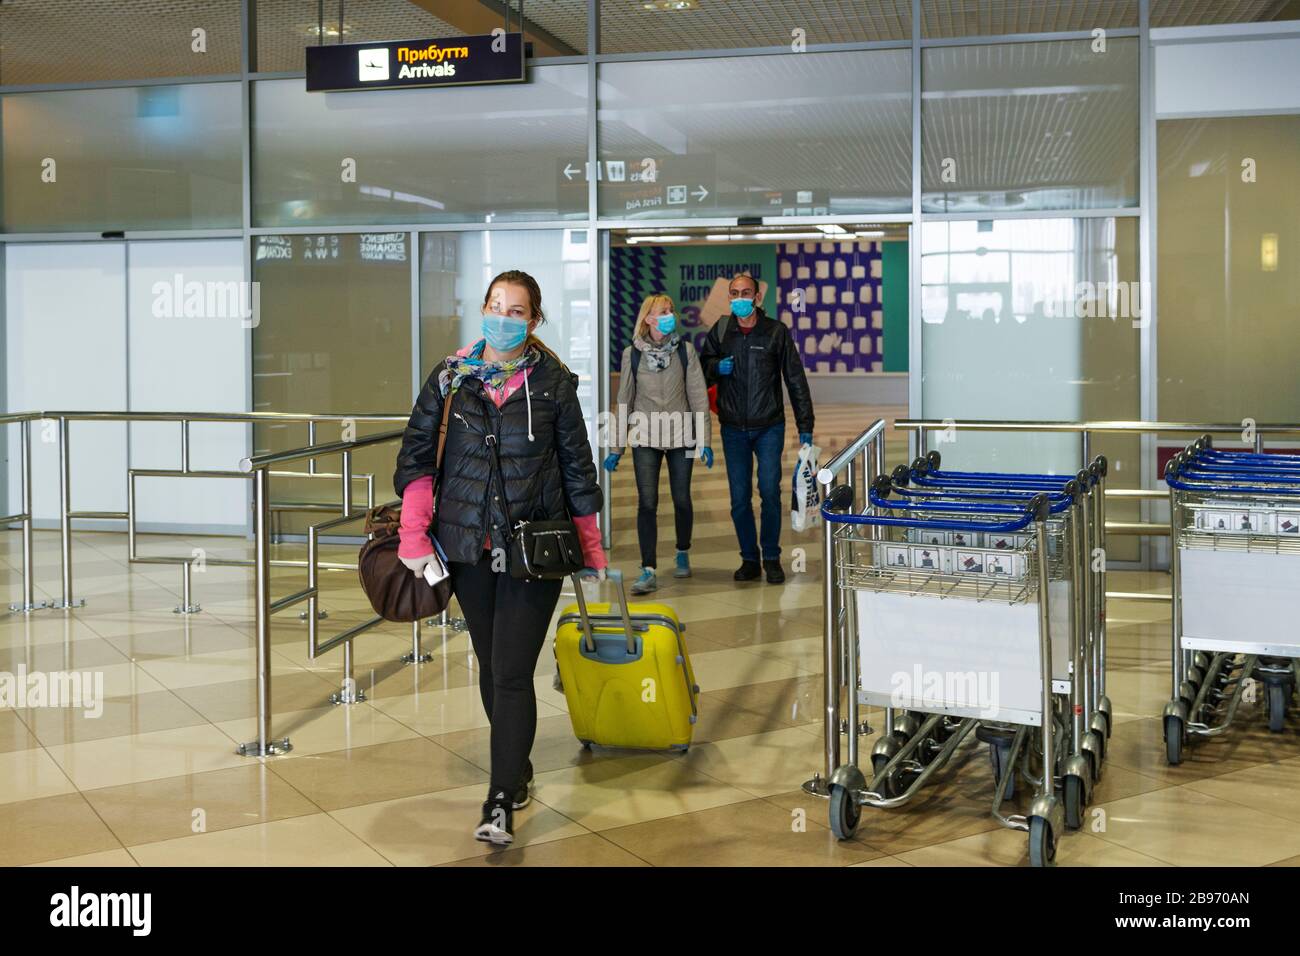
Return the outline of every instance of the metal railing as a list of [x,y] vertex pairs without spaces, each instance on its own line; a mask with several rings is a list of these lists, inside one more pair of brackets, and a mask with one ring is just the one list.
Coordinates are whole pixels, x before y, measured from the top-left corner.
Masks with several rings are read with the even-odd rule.
[[[3,518],[4,527],[21,522],[23,539],[23,598],[9,609],[26,613],[46,607],[68,609],[86,604],[74,596],[73,521],[89,519],[126,521],[130,563],[180,565],[182,576],[182,605],[175,610],[190,614],[198,609],[192,602],[192,558],[138,555],[136,547],[137,525],[136,478],[249,478],[239,471],[201,470],[190,467],[190,426],[195,423],[260,424],[307,424],[309,447],[314,446],[317,427],[321,424],[405,423],[408,416],[391,413],[343,415],[260,412],[232,413],[144,411],[31,411],[0,416],[0,425],[20,424],[20,475],[22,511]],[[70,428],[72,422],[173,423],[180,427],[180,465],[179,469],[127,468],[127,511],[73,510]],[[56,438],[58,451],[61,596],[53,605],[35,602],[32,554],[32,422],[40,422]],[[271,505],[273,512],[308,512],[333,509],[329,503],[305,502],[278,502]],[[326,480],[341,477],[316,471],[315,456],[309,456],[307,472],[277,472],[274,476]],[[252,559],[205,559],[210,565],[253,566]],[[366,482],[368,502],[373,503],[373,475],[359,474],[352,479]],[[306,562],[276,562],[285,566],[306,567]]]
[[[20,424],[22,431],[19,443],[22,511],[3,517],[5,527],[20,522],[23,544],[23,598],[10,609],[24,613],[47,607],[69,610],[86,604],[74,596],[72,532],[75,519],[125,520],[128,539],[128,564],[180,565],[182,573],[182,604],[174,610],[188,615],[199,610],[192,598],[193,559],[181,556],[141,556],[137,549],[137,478],[212,478],[248,480],[253,484],[253,558],[203,558],[205,564],[254,568],[258,698],[258,740],[240,745],[238,752],[248,756],[282,753],[292,748],[288,738],[271,738],[270,615],[307,601],[308,649],[312,659],[342,644],[345,649],[343,689],[329,700],[347,705],[364,699],[353,677],[352,638],[382,622],[377,617],[320,642],[319,573],[323,570],[357,570],[356,563],[320,561],[320,533],[362,519],[374,503],[374,475],[352,472],[353,451],[400,440],[402,429],[350,440],[316,444],[319,424],[406,423],[408,416],[395,414],[320,415],[263,412],[245,413],[76,411],[34,412],[0,415],[0,424]],[[177,423],[180,428],[180,468],[127,468],[127,511],[73,510],[70,426],[73,421]],[[54,604],[36,603],[33,567],[32,422],[42,422],[58,445],[61,574],[62,598]],[[308,444],[300,448],[242,458],[238,470],[195,469],[190,462],[190,426],[195,422],[238,424],[307,424]],[[306,560],[271,559],[272,515],[285,512],[330,513],[336,516],[309,525]],[[337,481],[341,487],[340,503],[273,501],[269,488],[272,477]],[[307,569],[308,587],[273,601],[270,595],[270,570],[274,567]],[[419,621],[412,624],[412,651],[400,659],[402,663],[428,662],[433,656],[422,651]],[[337,474],[317,471],[317,458],[340,454],[343,468]],[[366,509],[354,509],[353,484],[364,481]],[[306,460],[307,471],[272,470],[272,465]],[[458,630],[465,624],[444,614],[435,623]]]

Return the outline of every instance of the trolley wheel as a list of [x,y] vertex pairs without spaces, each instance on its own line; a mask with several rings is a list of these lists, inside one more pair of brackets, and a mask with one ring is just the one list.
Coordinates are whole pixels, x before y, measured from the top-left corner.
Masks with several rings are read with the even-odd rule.
[[1109,705],[1109,701],[1106,697],[1104,707],[1099,707],[1097,711],[1103,718],[1105,722],[1105,736],[1108,740],[1112,734],[1113,728],[1113,717]]
[[1066,826],[1070,829],[1078,829],[1082,826],[1084,806],[1084,791],[1083,782],[1078,776],[1068,775],[1063,778],[1063,788],[1065,819]]
[[[989,751],[990,763],[996,786],[1008,764],[1010,753],[1010,741],[1004,747],[996,742],[989,742]],[[1004,796],[1005,799],[1011,799],[1015,792],[1016,774],[1012,771]]]
[[920,741],[916,750],[916,759],[922,766],[926,766],[932,763],[941,748],[941,745],[936,737],[926,737]]
[[1042,817],[1036,816],[1030,819],[1029,842],[1029,853],[1031,866],[1036,867],[1054,866],[1056,851],[1054,836],[1049,822]]
[[1271,732],[1279,733],[1284,730],[1290,688],[1287,684],[1276,683],[1267,685],[1267,701],[1268,727]]
[[844,841],[853,837],[861,818],[861,808],[851,791],[842,785],[835,784],[830,787],[830,826],[837,839]]
[[890,757],[884,754],[872,754],[870,759],[873,773],[873,777],[880,773],[888,762]]
[[1182,757],[1184,733],[1183,721],[1178,716],[1168,715],[1164,719],[1164,731],[1167,761],[1172,767],[1182,763]]

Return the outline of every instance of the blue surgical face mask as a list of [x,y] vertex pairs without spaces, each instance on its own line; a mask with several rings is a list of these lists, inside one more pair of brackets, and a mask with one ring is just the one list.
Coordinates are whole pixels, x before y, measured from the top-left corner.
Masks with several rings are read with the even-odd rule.
[[658,331],[666,335],[674,331],[676,324],[676,318],[671,312],[658,317],[656,321]]
[[524,343],[528,333],[528,323],[522,319],[489,313],[484,315],[482,321],[482,331],[487,344],[497,352],[511,352]]
[[739,318],[747,318],[753,311],[754,307],[754,303],[752,299],[744,298],[736,298],[731,300],[730,306],[733,315]]

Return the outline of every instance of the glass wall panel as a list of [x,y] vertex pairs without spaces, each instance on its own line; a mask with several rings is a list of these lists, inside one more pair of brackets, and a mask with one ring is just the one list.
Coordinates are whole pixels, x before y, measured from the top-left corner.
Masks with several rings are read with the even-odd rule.
[[1241,23],[1300,19],[1300,5],[1293,0],[1151,0],[1151,27],[1161,27],[1229,23]]
[[1157,275],[1158,302],[1158,416],[1163,420],[1235,422],[1249,417],[1261,422],[1288,422],[1300,419],[1300,379],[1296,373],[1300,281],[1300,115],[1164,120],[1157,125],[1158,172]]
[[874,0],[869,4],[858,0],[746,0],[743,10],[732,4],[651,0],[600,0],[600,53],[614,53],[786,46],[800,40],[812,49],[818,44],[910,39],[911,0]]
[[[306,93],[301,78],[254,83],[253,148],[254,223],[260,225],[515,221],[587,217],[586,191],[581,186],[581,165],[587,151],[586,69],[579,64],[532,69],[527,84],[431,89],[320,93]],[[578,175],[566,182],[565,166]]]
[[1125,207],[1138,204],[1138,40],[1111,37],[1102,52],[1094,52],[1093,40],[1080,40],[932,48],[922,52],[922,208],[929,212],[962,212]]
[[[254,330],[253,394],[255,411],[349,414],[361,412],[406,414],[411,409],[411,292],[409,235],[402,233],[338,235],[267,235],[254,238],[254,278],[260,285],[260,322]],[[376,503],[391,501],[396,445],[385,445],[354,453],[353,471],[374,474]],[[270,425],[255,427],[254,443],[257,454],[307,445],[305,425]],[[338,483],[300,479],[276,479],[275,499],[339,501]],[[303,531],[311,516],[285,516],[281,528]],[[321,426],[317,438],[322,442],[340,439],[340,428]],[[358,424],[357,438],[396,426]],[[337,456],[321,461],[321,471],[338,473],[340,461]],[[353,485],[358,504],[364,501],[364,485]]]
[[[922,403],[924,416],[931,419],[1072,422],[1139,419],[1140,312],[1134,305],[1138,277],[1137,218],[1061,219],[925,222],[921,228]],[[1080,440],[1074,435],[957,432],[931,435],[931,443],[955,469],[1070,473],[1082,466]],[[1138,487],[1140,475],[1138,440],[1103,436],[1094,440],[1092,452],[1106,454],[1112,463],[1111,486]],[[1113,557],[1126,561],[1136,557],[1135,543],[1120,539]],[[1115,505],[1110,517],[1118,518],[1129,509]]]
[[535,276],[541,289],[547,321],[538,330],[539,337],[580,377],[579,392],[592,436],[598,399],[596,392],[596,330],[590,296],[590,269],[587,230],[500,230],[475,232],[421,234],[420,285],[421,383],[441,358],[481,337],[480,310],[491,279],[504,270],[519,269]]
[[[356,43],[365,41],[440,38],[487,34],[505,23],[499,4],[440,0],[351,0],[345,3],[333,0],[257,0],[257,70],[264,72],[301,71],[305,68],[305,47],[322,43]],[[549,0],[545,3],[525,3],[525,41],[532,44],[532,55],[537,58],[585,54],[586,50],[586,0]],[[518,31],[519,2],[511,2],[510,31]]]
[[1075,0],[979,0],[973,3],[968,0],[921,0],[922,36],[926,38],[943,38],[1069,31],[1090,31],[1094,29],[1134,28],[1138,26],[1138,0],[1104,0],[1098,3],[1080,3]]
[[237,82],[189,85],[26,93],[1,98],[4,192],[3,227],[7,232],[84,231],[203,228],[238,228],[242,223],[241,98]]
[[599,68],[600,215],[609,219],[850,214],[909,211],[911,150],[910,51],[887,51],[762,56],[691,60],[606,63]]
[[240,0],[56,0],[6,0],[0,7],[0,84],[9,85],[228,74],[240,72]]
[[[122,242],[4,244],[6,408],[15,412],[47,409],[120,410],[127,404],[126,254]],[[125,422],[72,422],[70,426],[71,505],[75,510],[121,511],[126,509],[127,434]],[[32,424],[32,494],[34,519],[44,527],[57,527],[60,515],[58,443],[41,439],[42,425]],[[8,513],[21,513],[20,429],[10,425],[5,438],[8,444]],[[39,583],[54,586],[48,576]]]

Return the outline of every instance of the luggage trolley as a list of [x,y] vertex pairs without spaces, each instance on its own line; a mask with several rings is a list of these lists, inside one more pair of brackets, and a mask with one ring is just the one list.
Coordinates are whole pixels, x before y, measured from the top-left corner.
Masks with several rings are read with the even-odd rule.
[[[1071,587],[1069,582],[1060,582],[1056,587],[1073,601],[1078,596],[1078,613],[1066,620],[1063,603],[1057,602],[1059,625],[1074,631],[1085,653],[1081,667],[1068,666],[1063,644],[1058,639],[1058,678],[1068,680],[1071,672],[1082,674],[1082,698],[1074,702],[1075,745],[1087,751],[1096,777],[1113,727],[1112,706],[1106,693],[1105,606],[1105,484],[1108,467],[1107,458],[1099,455],[1074,477],[1089,496],[1083,507],[1068,516],[1077,523],[1077,550],[1082,571],[1081,586]],[[1051,475],[1013,475],[990,473],[940,471],[941,453],[933,451],[914,461],[909,472],[901,467],[894,469],[895,490],[905,495],[918,496],[931,495],[943,490],[968,494],[1027,493],[1026,489],[1059,489],[1062,477]]]
[[1165,707],[1163,719],[1167,761],[1173,766],[1181,762],[1188,739],[1220,736],[1228,731],[1251,680],[1264,687],[1269,729],[1282,732],[1300,671],[1300,639],[1286,629],[1300,595],[1300,456],[1218,450],[1206,434],[1173,458],[1165,468],[1170,495],[1172,600],[1172,699]]
[[[856,599],[845,603],[856,623],[856,640],[850,641],[850,661],[860,660],[860,690],[850,703],[851,715],[857,702],[886,707],[888,734],[873,748],[871,787],[855,764],[842,764],[829,781],[831,826],[839,838],[851,836],[861,819],[861,805],[889,808],[906,804],[973,731],[986,726],[1006,742],[993,801],[993,815],[1005,826],[1028,831],[1031,863],[1046,866],[1054,860],[1056,841],[1067,824],[1077,826],[1096,770],[1077,752],[1063,757],[1067,723],[1058,717],[1057,693],[1070,691],[1053,677],[1052,582],[1082,575],[1080,522],[1086,492],[1077,480],[1050,476],[990,475],[957,492],[890,499],[898,471],[874,480],[865,512],[852,514],[853,491],[847,484],[831,490],[822,514],[833,527],[831,557],[835,585]],[[1039,786],[1027,815],[1004,815],[1000,810],[1019,770]],[[976,535],[996,535],[1005,546],[995,551],[951,544]],[[1081,620],[1082,582],[1075,582],[1065,602],[1068,620]],[[1072,664],[1082,646],[1065,624],[1058,628]],[[1039,746],[1026,746],[1033,727],[1039,728]],[[980,674],[997,680],[997,687],[979,686]],[[1064,799],[1056,798],[1055,781],[1060,772]],[[1035,753],[1040,757],[1038,775],[1030,767]],[[993,480],[1015,488],[1008,492],[993,487]],[[944,534],[942,547],[926,536]]]

